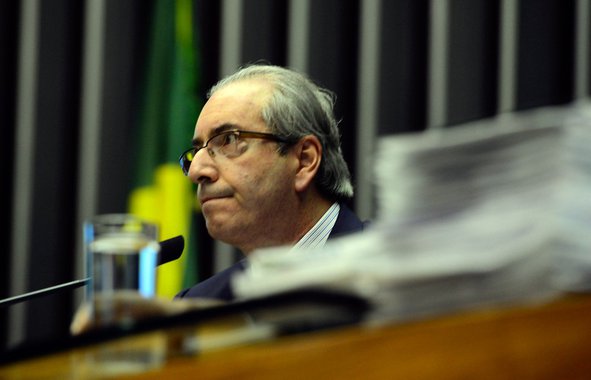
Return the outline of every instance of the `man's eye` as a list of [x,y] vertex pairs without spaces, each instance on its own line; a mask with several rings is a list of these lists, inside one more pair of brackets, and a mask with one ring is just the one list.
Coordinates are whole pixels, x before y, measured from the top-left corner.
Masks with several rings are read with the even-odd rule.
[[222,146],[224,146],[236,143],[237,139],[238,139],[237,135],[233,133],[230,133],[225,135],[222,142]]

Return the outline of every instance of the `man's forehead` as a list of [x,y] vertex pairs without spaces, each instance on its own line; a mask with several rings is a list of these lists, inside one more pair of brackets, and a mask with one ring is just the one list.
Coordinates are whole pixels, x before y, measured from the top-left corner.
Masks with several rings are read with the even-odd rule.
[[245,80],[226,85],[214,93],[204,106],[198,118],[194,134],[193,142],[200,145],[209,138],[223,131],[233,129],[241,129],[266,131],[267,129],[263,122],[261,112],[262,108],[266,103],[270,94],[270,87],[267,82],[259,80]]
[[243,94],[248,97],[252,96],[254,94],[268,94],[272,88],[272,84],[268,79],[261,77],[255,77],[253,78],[248,78],[235,81],[227,84],[215,91],[212,97],[218,95],[239,94]]
[[194,146],[200,146],[209,138],[229,130],[239,130],[244,129],[240,125],[232,123],[224,123],[216,127],[212,128],[207,132],[204,131],[205,135],[199,133],[197,127],[195,130],[195,134],[191,144]]

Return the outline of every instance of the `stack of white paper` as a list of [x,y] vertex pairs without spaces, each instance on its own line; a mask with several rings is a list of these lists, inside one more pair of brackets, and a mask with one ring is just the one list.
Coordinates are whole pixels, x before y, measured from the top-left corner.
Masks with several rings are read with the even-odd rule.
[[554,254],[554,262],[556,270],[556,283],[562,289],[573,291],[591,291],[591,104],[586,104],[578,104],[569,115],[565,124],[565,153],[566,161],[565,180],[559,194],[560,198],[560,205],[557,215],[561,231]]
[[367,297],[376,307],[373,317],[381,320],[404,319],[501,302],[539,300],[557,294],[550,281],[552,258],[561,229],[557,227],[558,194],[564,181],[564,110],[544,110],[416,135],[383,137],[379,140],[375,166],[378,206],[378,215],[369,231],[328,242],[324,249],[304,250],[277,248],[255,252],[250,259],[251,269],[233,279],[235,291],[240,297],[254,297],[301,287],[322,287],[349,291]]

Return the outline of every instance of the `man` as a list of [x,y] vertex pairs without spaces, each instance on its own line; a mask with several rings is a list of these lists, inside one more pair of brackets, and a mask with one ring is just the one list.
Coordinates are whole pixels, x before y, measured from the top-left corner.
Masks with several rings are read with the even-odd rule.
[[[209,234],[214,238],[237,247],[247,256],[255,249],[272,246],[322,246],[328,238],[362,230],[364,225],[342,202],[354,195],[349,173],[341,151],[339,133],[333,110],[334,100],[332,93],[317,86],[302,74],[281,67],[266,65],[255,65],[244,68],[220,81],[209,91],[208,100],[197,120],[192,147],[181,156],[180,161],[184,172],[198,187],[197,193]],[[178,294],[176,298],[193,297],[222,299],[228,301],[234,298],[230,283],[231,276],[237,271],[243,270],[247,264],[247,259]]]
[[[349,172],[342,156],[339,133],[333,111],[334,98],[331,92],[318,87],[303,75],[281,67],[256,65],[247,67],[222,80],[211,89],[207,101],[198,118],[193,139],[193,147],[182,154],[180,160],[183,171],[198,187],[197,193],[209,234],[214,238],[237,247],[246,255],[259,248],[283,245],[298,247],[322,246],[328,238],[362,230],[364,225],[342,202],[353,196]],[[218,301],[195,299],[200,298],[230,301],[234,299],[230,281],[233,274],[247,267],[247,258],[198,284],[179,293],[176,297],[186,302],[120,296],[106,305],[94,304],[95,308],[106,307],[110,313],[117,315],[119,308],[128,313],[132,309],[136,318],[179,313],[194,307],[207,307]],[[98,326],[91,318],[89,305],[84,305],[75,315],[71,325],[71,333],[76,334]]]

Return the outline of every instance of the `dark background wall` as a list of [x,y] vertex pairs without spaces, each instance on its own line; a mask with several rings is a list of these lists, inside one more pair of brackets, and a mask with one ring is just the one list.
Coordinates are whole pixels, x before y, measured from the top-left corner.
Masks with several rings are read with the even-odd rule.
[[[261,60],[302,70],[338,94],[337,113],[342,122],[343,149],[359,192],[352,204],[363,217],[372,217],[371,174],[364,172],[364,158],[371,153],[372,141],[380,135],[423,131],[429,128],[447,126],[495,115],[504,103],[511,111],[565,103],[589,94],[589,76],[575,79],[578,19],[590,23],[588,1],[540,0],[495,1],[489,0],[325,0],[321,1],[273,0],[216,1],[194,0],[194,12],[201,64],[202,93],[221,76],[245,63]],[[0,200],[0,217],[5,228],[0,230],[0,299],[79,278],[77,238],[81,219],[89,213],[120,212],[125,210],[132,169],[129,154],[137,114],[141,77],[144,68],[149,22],[153,3],[145,0],[63,0],[41,1],[31,10],[31,2],[16,0],[0,1],[0,126],[0,168],[3,176]],[[29,302],[24,308],[0,310],[0,339],[2,346],[66,335],[77,295],[72,291]],[[97,138],[91,148],[97,150],[98,165],[93,175],[87,176],[82,163],[88,147],[82,143],[86,125],[94,125]],[[201,276],[212,273],[214,246],[198,222]],[[100,55],[93,63],[85,59],[89,51],[99,46]],[[576,82],[585,79],[583,94],[575,95]],[[91,6],[103,9],[101,19],[87,9]],[[95,103],[85,101],[89,91],[98,95]],[[98,85],[93,88],[87,78],[97,78]],[[505,56],[510,58],[508,67],[500,64]],[[29,28],[36,30],[32,39],[27,37]],[[589,66],[588,49],[582,62]],[[96,30],[89,27],[94,21],[100,23]],[[100,38],[89,38],[92,29]],[[514,34],[505,39],[512,25]],[[88,115],[98,115],[91,124]]]

